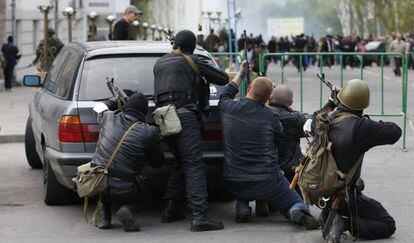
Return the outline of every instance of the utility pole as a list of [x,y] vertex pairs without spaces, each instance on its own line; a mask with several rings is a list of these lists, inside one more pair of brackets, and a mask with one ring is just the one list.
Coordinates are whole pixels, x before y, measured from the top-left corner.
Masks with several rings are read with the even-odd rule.
[[58,4],[58,0],[54,0],[54,29],[56,37],[59,37],[58,31],[59,23],[59,17]]
[[16,27],[17,28],[16,11],[16,0],[12,0],[11,7],[11,13],[12,17],[11,15],[12,23],[12,35],[16,43],[17,43],[17,31]]
[[43,71],[48,71],[49,66],[48,63],[49,59],[48,54],[48,24],[49,26],[48,19],[48,15],[50,11],[53,7],[50,5],[40,5],[38,7],[43,15],[44,15],[44,33],[43,46],[42,61],[41,59],[42,65],[41,64]]

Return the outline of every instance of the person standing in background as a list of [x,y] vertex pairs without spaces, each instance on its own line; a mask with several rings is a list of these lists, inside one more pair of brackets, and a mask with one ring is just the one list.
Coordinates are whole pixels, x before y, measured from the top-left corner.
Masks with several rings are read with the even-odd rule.
[[7,38],[7,43],[2,46],[2,53],[4,57],[4,62],[3,67],[5,83],[5,89],[6,91],[10,91],[12,86],[12,81],[14,70],[15,65],[16,67],[17,61],[20,57],[19,51],[16,45],[12,42],[14,42],[12,35]]

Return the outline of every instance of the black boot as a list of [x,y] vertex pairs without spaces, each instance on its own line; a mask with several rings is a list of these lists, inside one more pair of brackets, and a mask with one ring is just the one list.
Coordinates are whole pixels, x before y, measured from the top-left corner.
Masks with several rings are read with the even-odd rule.
[[183,220],[186,218],[185,213],[184,206],[184,202],[180,201],[172,200],[167,200],[165,206],[164,212],[162,216],[161,221],[163,223],[169,223],[181,220]]
[[140,231],[140,225],[136,217],[137,210],[136,209],[133,205],[123,205],[118,211],[116,215],[121,222],[123,226],[124,231],[127,232]]
[[320,227],[320,225],[319,221],[309,214],[300,210],[296,210],[292,211],[292,221],[301,225],[305,226],[306,229],[315,229]]
[[212,221],[208,218],[204,212],[193,212],[192,220],[191,225],[191,232],[210,231],[220,230],[224,229],[224,226],[222,222],[218,222]]
[[100,204],[99,206],[97,218],[95,218],[94,223],[95,226],[101,229],[109,229],[112,227],[111,222],[111,209],[110,205],[106,205]]
[[327,241],[329,242],[336,243],[340,243],[341,236],[345,233],[344,232],[346,229],[343,219],[340,215],[336,213],[335,217],[333,220],[329,233],[327,237]]

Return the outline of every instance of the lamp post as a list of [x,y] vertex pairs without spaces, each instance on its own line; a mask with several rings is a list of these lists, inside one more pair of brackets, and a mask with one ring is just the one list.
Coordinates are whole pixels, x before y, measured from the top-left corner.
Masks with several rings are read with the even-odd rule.
[[142,26],[143,26],[144,34],[144,40],[147,40],[147,35],[148,23],[146,22],[144,22]]
[[115,17],[112,15],[108,15],[106,18],[106,20],[109,25],[109,32],[108,36],[109,40],[112,40],[112,34],[113,28],[112,30],[113,25],[112,25],[115,20]]
[[136,21],[133,21],[132,26],[136,27],[135,28],[135,33],[136,31],[135,35],[135,39],[138,39],[138,35],[140,24],[138,20],[134,20]]
[[157,28],[159,36],[158,40],[159,38],[159,41],[162,41],[162,37],[163,27],[159,26]]
[[68,41],[71,42],[72,42],[72,17],[76,12],[72,7],[68,7],[62,12],[63,14],[63,15],[67,17],[68,27]]
[[211,18],[212,12],[210,11],[207,12],[208,20],[209,20],[208,23],[208,29],[209,27],[208,33],[210,33],[211,25]]
[[95,22],[96,20],[99,16],[99,14],[94,11],[92,11],[88,14],[88,18],[91,22],[90,28],[90,32],[91,36],[90,35],[90,40],[95,40],[96,31],[97,31],[96,25]]
[[49,5],[39,5],[38,8],[44,16],[44,32],[43,49],[43,53],[42,59],[43,65],[41,65],[43,69],[42,71],[47,71],[48,69],[48,24],[49,26],[48,19],[48,15],[53,6]]
[[157,28],[155,24],[152,24],[150,27],[150,28],[152,32],[152,39],[154,42],[155,38],[155,32],[156,28]]

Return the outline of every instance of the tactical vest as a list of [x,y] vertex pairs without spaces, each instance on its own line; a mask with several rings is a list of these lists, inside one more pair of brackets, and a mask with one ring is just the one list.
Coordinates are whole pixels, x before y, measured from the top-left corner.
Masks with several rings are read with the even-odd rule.
[[[163,106],[169,104],[173,104],[178,108],[188,104],[192,104],[196,105],[199,99],[197,90],[200,77],[197,76],[190,65],[185,58],[173,53],[169,53],[158,60],[153,69],[154,75],[154,100],[157,107]],[[193,55],[189,56],[194,59]]]

